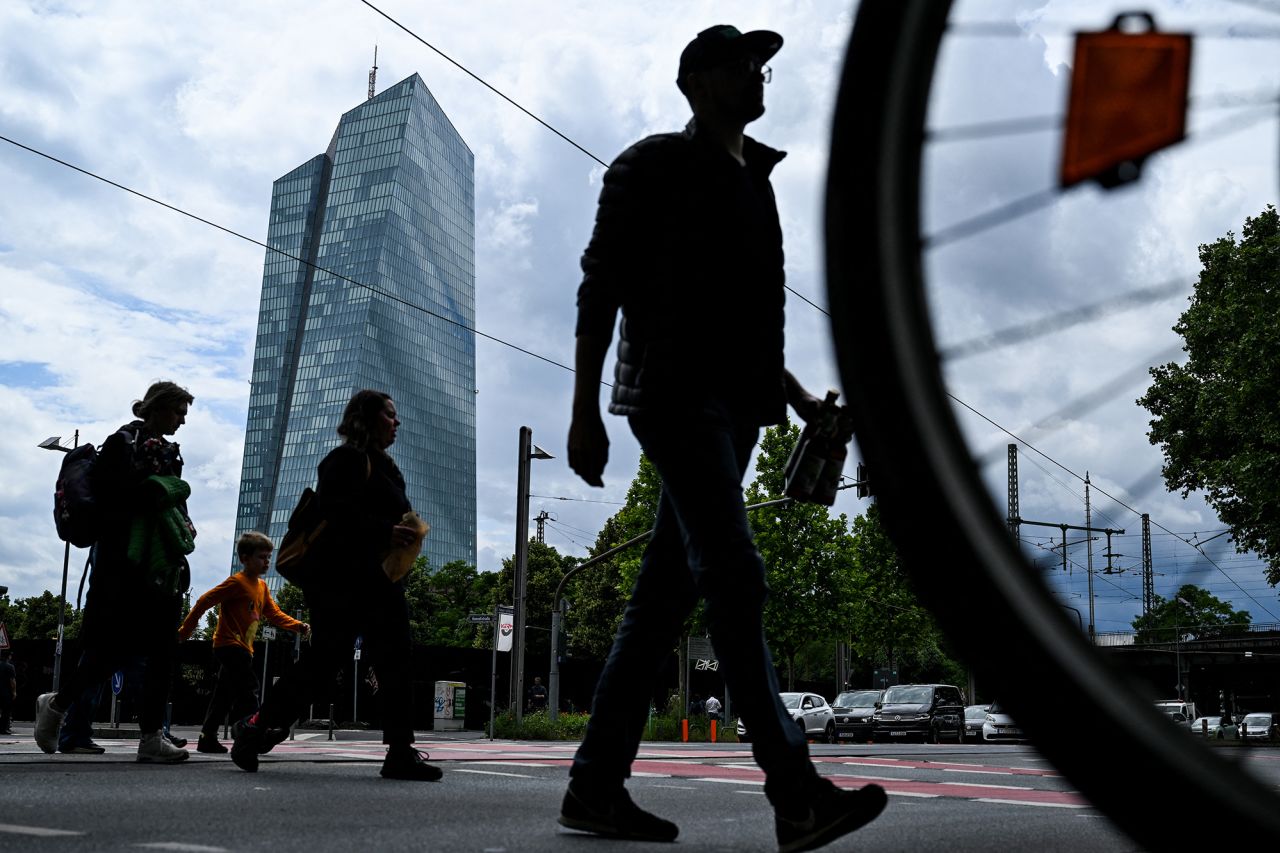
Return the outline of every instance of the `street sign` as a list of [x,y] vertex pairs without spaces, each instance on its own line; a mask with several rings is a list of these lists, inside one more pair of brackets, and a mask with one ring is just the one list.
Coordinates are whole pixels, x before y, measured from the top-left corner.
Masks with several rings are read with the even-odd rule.
[[477,624],[491,624],[494,620],[494,616],[491,614],[469,614],[466,620],[470,623]]
[[695,669],[702,671],[718,671],[718,660],[714,659],[698,659],[696,664]]
[[262,631],[263,639],[268,641],[277,639],[277,629],[273,626],[268,625],[263,627]]
[[124,680],[124,675],[123,671],[117,671],[112,675],[111,682],[111,688],[114,696],[119,696],[123,688]]

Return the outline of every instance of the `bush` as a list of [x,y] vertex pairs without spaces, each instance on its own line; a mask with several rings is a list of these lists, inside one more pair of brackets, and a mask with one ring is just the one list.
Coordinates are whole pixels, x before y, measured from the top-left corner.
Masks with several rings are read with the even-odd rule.
[[522,721],[518,724],[512,711],[507,711],[495,717],[495,736],[506,739],[567,741],[579,741],[584,737],[589,713],[560,713],[554,723],[545,710],[525,714]]

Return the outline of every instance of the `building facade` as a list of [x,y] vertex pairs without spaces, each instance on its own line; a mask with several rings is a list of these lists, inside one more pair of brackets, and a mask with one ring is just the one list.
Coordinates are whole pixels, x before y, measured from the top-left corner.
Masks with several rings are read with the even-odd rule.
[[[404,474],[411,504],[432,526],[423,548],[433,568],[455,559],[476,563],[475,399],[474,276],[474,156],[416,73],[343,115],[327,150],[274,182],[259,313],[235,534],[260,529],[278,543],[302,490],[315,484],[317,463],[341,441],[335,431],[350,395],[364,387],[386,391],[394,398],[402,424],[390,452]],[[267,579],[274,589],[282,584],[273,569]]]

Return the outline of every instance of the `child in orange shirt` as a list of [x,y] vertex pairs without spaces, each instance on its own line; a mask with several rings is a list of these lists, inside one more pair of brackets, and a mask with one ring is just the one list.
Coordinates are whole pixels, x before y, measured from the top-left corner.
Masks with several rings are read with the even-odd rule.
[[262,576],[267,572],[273,550],[271,539],[260,532],[250,531],[242,535],[235,546],[242,570],[200,596],[179,628],[178,635],[180,641],[190,638],[205,611],[220,605],[219,617],[213,639],[213,653],[220,666],[217,683],[202,728],[197,747],[198,752],[220,754],[229,751],[218,740],[217,729],[229,711],[237,721],[257,710],[259,683],[253,668],[253,642],[257,635],[258,623],[264,620],[279,628],[308,635],[310,626],[287,615],[276,605]]

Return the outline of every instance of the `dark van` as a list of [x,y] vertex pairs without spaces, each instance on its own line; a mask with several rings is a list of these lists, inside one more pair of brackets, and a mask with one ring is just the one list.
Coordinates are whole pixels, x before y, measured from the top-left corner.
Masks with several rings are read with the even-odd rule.
[[965,739],[964,698],[958,687],[941,684],[910,684],[888,687],[872,718],[872,736],[875,741],[918,740],[933,743],[948,741],[963,743]]

